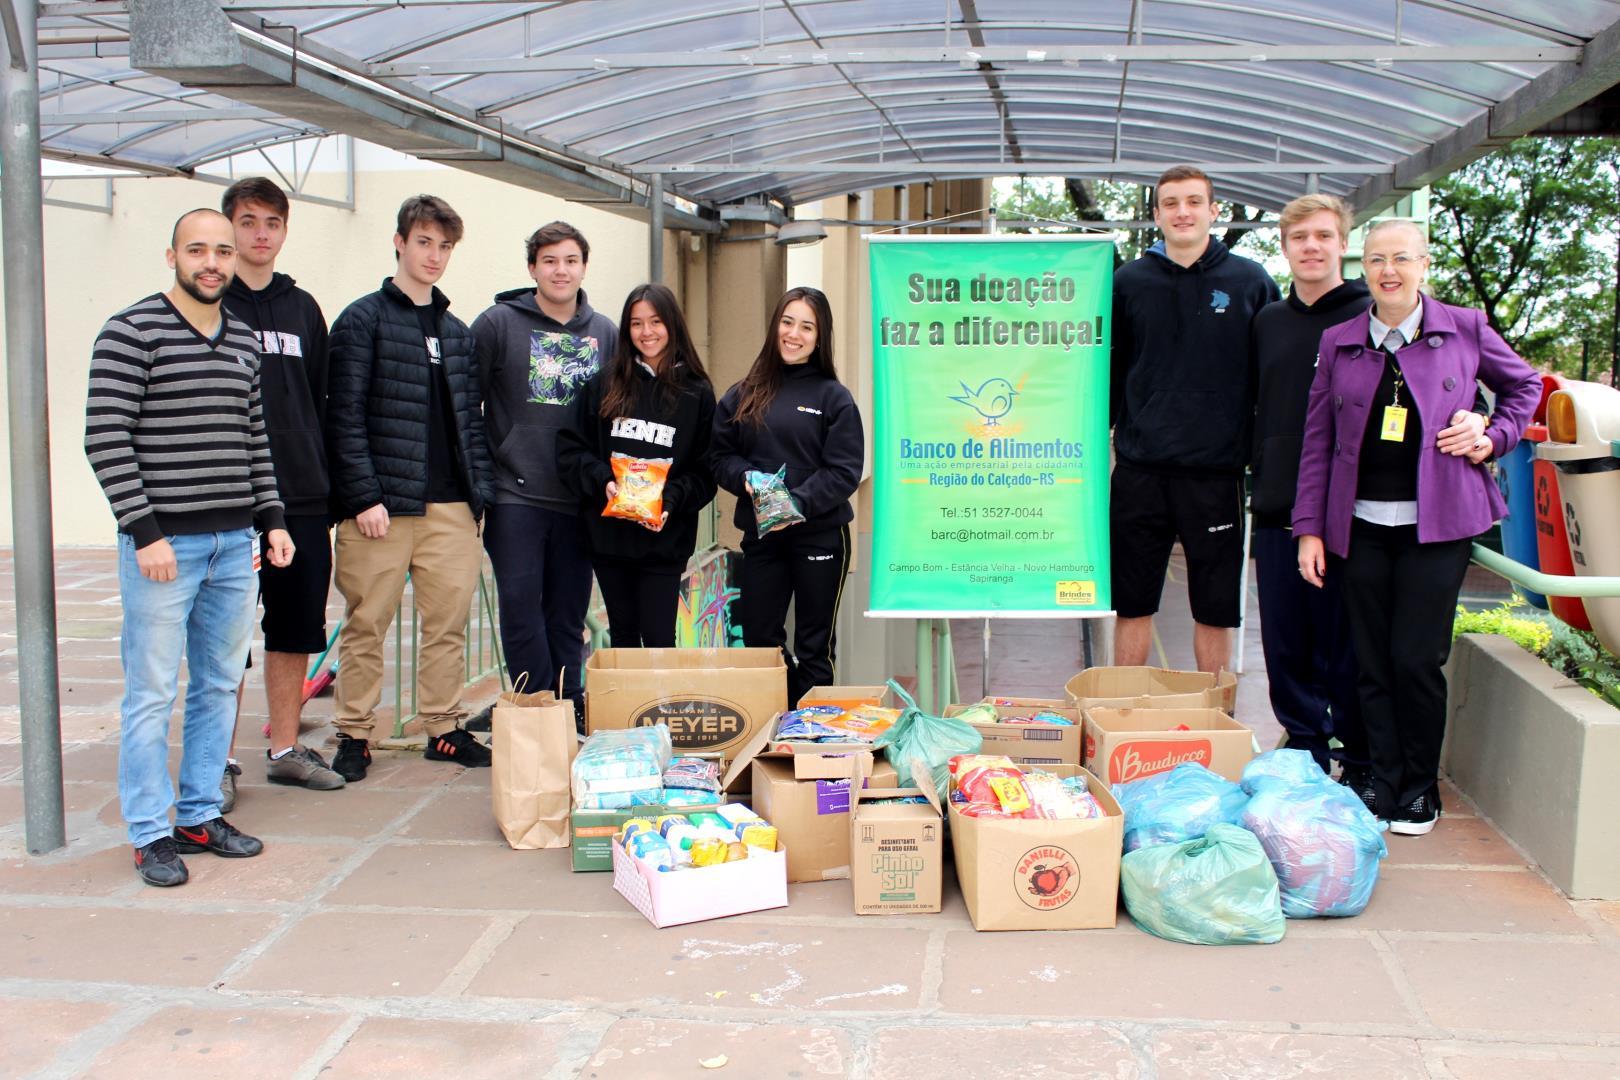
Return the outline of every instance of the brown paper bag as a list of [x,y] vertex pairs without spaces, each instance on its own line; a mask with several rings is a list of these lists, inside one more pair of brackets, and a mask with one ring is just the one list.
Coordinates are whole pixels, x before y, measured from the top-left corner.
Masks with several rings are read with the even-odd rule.
[[573,704],[565,698],[559,701],[550,690],[527,694],[514,690],[501,694],[492,711],[493,754],[492,785],[494,815],[510,847],[521,850],[565,847],[569,846],[570,768],[578,749]]

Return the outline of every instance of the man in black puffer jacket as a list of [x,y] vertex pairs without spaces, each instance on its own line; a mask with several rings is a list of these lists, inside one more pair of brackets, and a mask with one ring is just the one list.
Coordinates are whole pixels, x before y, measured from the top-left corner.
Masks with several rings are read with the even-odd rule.
[[335,693],[339,748],[332,767],[350,783],[364,778],[384,673],[383,644],[410,575],[420,629],[416,705],[428,739],[426,758],[476,766],[489,766],[490,752],[460,725],[465,623],[482,566],[477,524],[493,492],[493,477],[483,426],[474,336],[448,309],[449,301],[435,286],[464,230],[460,217],[438,197],[421,194],[401,204],[394,243],[399,268],[379,290],[352,303],[332,325],[327,415],[337,532],[335,582],[346,601]]

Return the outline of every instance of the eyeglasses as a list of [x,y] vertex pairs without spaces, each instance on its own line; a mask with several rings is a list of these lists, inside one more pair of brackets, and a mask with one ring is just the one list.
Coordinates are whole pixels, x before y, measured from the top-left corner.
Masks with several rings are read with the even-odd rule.
[[1387,265],[1392,264],[1399,269],[1404,269],[1412,266],[1427,258],[1427,255],[1415,255],[1407,253],[1400,253],[1390,257],[1377,255],[1365,257],[1362,264],[1368,269],[1375,270],[1381,270]]

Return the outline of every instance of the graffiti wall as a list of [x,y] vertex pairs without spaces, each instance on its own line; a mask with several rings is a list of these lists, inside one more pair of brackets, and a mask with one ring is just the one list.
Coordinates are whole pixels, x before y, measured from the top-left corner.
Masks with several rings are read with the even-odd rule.
[[728,550],[721,550],[688,572],[684,582],[677,615],[677,646],[682,647],[729,647],[742,645],[741,619],[734,615],[734,605],[740,593],[734,584],[734,561],[740,556]]

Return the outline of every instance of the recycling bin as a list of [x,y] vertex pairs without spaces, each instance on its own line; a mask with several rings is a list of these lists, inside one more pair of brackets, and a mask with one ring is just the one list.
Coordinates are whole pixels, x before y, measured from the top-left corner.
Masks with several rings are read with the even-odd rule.
[[[1591,382],[1570,382],[1549,397],[1547,407],[1549,437],[1536,453],[1556,468],[1564,518],[1575,575],[1620,578],[1620,460],[1613,452],[1614,439],[1620,438],[1620,390]],[[1608,651],[1620,653],[1620,597],[1586,599],[1584,608],[1593,630]]]
[[[1560,375],[1542,375],[1542,395],[1531,424],[1513,450],[1497,461],[1496,482],[1509,511],[1501,523],[1501,542],[1503,555],[1533,569],[1540,569],[1537,520],[1535,508],[1534,444],[1547,438],[1544,420],[1547,399],[1564,381]],[[1515,589],[1533,606],[1547,610],[1547,597],[1516,584]]]
[[[1539,569],[1546,574],[1556,576],[1573,576],[1574,564],[1569,543],[1559,482],[1560,478],[1554,462],[1542,457],[1541,451],[1552,444],[1542,441],[1535,448],[1536,456],[1533,464]],[[1552,614],[1575,629],[1592,630],[1582,598],[1547,596],[1548,607]]]

